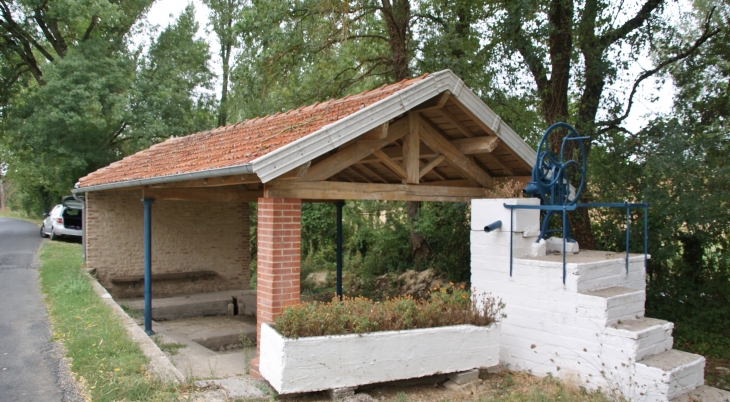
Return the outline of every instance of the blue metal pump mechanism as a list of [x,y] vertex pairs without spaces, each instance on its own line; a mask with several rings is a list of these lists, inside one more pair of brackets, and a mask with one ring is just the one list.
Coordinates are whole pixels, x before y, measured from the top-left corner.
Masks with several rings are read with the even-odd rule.
[[[563,241],[563,284],[566,280],[566,242],[576,242],[571,236],[567,213],[579,207],[618,207],[626,209],[626,274],[629,270],[629,244],[631,219],[630,208],[637,207],[644,209],[644,257],[646,269],[648,240],[648,203],[578,203],[579,198],[585,187],[587,168],[587,164],[584,141],[589,140],[589,136],[580,136],[572,125],[561,122],[552,125],[545,131],[538,145],[536,162],[532,171],[531,180],[523,191],[525,195],[541,199],[541,205],[512,205],[504,204],[505,208],[511,209],[510,235],[510,277],[513,273],[512,238],[512,229],[514,218],[514,209],[537,209],[544,211],[538,242],[554,233],[561,232]],[[550,147],[550,133],[557,129],[562,129],[566,131],[557,155]],[[561,213],[562,225],[561,229],[550,229],[551,218],[558,213]],[[570,147],[572,157],[578,154],[579,160],[569,159],[565,156]],[[488,226],[484,230],[488,232],[495,229]]]

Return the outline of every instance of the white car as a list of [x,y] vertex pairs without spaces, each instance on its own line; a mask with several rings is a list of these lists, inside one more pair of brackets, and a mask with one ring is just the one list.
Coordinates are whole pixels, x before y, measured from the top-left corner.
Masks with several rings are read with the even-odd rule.
[[43,214],[46,216],[40,229],[40,235],[43,237],[49,237],[54,240],[61,236],[73,236],[80,237],[84,234],[82,229],[83,221],[83,203],[71,197],[64,197],[62,203],[55,206],[48,214]]

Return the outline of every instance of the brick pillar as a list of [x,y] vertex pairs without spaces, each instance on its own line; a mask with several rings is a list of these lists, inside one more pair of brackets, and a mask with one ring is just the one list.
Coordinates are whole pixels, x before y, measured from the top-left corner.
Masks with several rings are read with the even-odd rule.
[[[301,234],[301,199],[259,198],[258,202],[257,253],[257,356],[260,350],[261,323],[272,323],[276,316],[280,314],[284,307],[300,302],[300,256]],[[250,374],[258,378],[258,355],[250,364]]]

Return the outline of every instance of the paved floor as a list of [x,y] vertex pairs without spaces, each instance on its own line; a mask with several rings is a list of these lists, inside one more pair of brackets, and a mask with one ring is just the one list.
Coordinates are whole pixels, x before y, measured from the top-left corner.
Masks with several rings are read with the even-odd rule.
[[58,357],[61,353],[58,345],[49,342],[51,334],[46,308],[40,295],[36,254],[41,241],[38,226],[28,222],[0,217],[0,401],[8,402],[23,401],[59,401],[73,399],[63,390],[69,386],[68,374],[64,372],[64,362]]

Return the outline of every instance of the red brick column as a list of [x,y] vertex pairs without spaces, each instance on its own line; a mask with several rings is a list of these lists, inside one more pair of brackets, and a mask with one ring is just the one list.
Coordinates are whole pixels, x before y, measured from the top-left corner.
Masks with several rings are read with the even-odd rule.
[[[283,308],[300,302],[300,256],[301,234],[301,199],[259,198],[258,202],[257,253],[257,355],[260,350],[261,323],[272,323],[276,316],[280,314]],[[258,378],[258,355],[250,364],[250,374]]]

